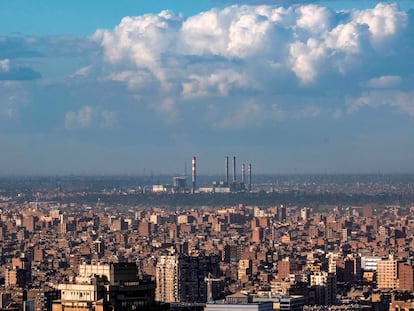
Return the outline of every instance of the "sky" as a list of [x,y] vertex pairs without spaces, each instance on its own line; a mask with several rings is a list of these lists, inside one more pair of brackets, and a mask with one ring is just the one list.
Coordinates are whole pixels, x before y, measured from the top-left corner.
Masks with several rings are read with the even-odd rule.
[[199,174],[221,174],[224,170],[224,156],[237,156],[238,164],[251,162],[255,173],[289,174],[384,173],[414,173],[414,3],[410,0],[390,2],[358,1],[192,0],[87,0],[58,1],[0,0],[0,175],[129,174],[183,174],[186,166],[188,173],[192,155],[196,155]]

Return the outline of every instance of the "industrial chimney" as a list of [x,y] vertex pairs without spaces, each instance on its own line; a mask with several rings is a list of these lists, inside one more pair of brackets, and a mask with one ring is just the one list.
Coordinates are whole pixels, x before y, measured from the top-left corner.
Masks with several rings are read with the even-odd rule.
[[225,158],[225,185],[228,186],[229,184],[229,158],[227,155]]
[[248,166],[248,191],[251,191],[252,189],[252,166],[250,163]]
[[236,158],[234,155],[233,160],[233,183],[235,186],[236,182]]
[[192,192],[194,193],[196,189],[196,158],[194,155],[192,158]]
[[243,163],[241,168],[242,174],[242,183],[244,186],[245,182],[245,164]]

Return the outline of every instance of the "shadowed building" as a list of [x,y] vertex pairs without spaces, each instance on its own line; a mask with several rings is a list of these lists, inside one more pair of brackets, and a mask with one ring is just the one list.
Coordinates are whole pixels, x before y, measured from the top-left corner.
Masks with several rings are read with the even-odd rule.
[[53,302],[52,311],[100,311],[115,310],[119,311],[140,310],[162,310],[154,303],[155,285],[153,281],[146,280],[138,278],[138,268],[135,263],[113,263],[109,264],[96,264],[92,265],[82,264],[79,269],[79,275],[71,282],[64,284],[58,284],[56,288],[61,292],[61,299]]

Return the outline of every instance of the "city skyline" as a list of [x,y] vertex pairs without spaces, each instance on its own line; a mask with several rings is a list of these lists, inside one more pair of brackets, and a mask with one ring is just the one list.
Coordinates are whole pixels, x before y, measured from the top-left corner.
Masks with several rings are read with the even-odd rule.
[[144,170],[158,174],[173,174],[184,171],[185,162],[190,173],[191,156],[197,156],[199,175],[222,173],[224,156],[237,156],[239,163],[252,163],[255,174],[272,173],[414,173],[413,117],[414,111],[412,78],[414,70],[413,56],[414,6],[410,1],[383,2],[369,1],[242,1],[160,1],[148,3],[127,0],[121,7],[116,1],[75,1],[59,3],[48,0],[36,4],[22,0],[12,2],[0,0],[0,141],[2,148],[0,156],[0,175],[101,174],[143,174]]

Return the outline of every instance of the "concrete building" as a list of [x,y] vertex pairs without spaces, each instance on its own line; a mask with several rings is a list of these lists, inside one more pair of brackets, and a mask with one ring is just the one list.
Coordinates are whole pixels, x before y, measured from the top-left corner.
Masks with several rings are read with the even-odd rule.
[[[220,274],[219,263],[221,259],[217,256],[207,256],[201,254],[194,256],[176,255],[160,256],[156,268],[156,284],[157,284],[155,296],[156,301],[171,303],[202,303],[207,301],[207,285],[205,279],[210,276],[218,277]],[[217,294],[212,293],[213,300]]]
[[310,285],[315,291],[315,303],[318,305],[336,305],[336,278],[335,274],[324,272],[314,272],[310,277]]
[[160,256],[156,268],[156,285],[155,300],[163,302],[172,303],[179,302],[179,280],[178,259],[178,255],[172,255],[170,256]]
[[396,289],[397,285],[397,260],[394,259],[394,256],[390,255],[389,259],[383,260],[377,262],[377,288],[382,289]]
[[241,259],[243,260],[239,260],[238,269],[238,280],[248,280],[252,273],[252,260],[246,259]]
[[207,303],[206,306],[205,311],[273,311],[273,303],[271,302],[264,302],[260,303],[253,303],[241,304],[219,303]]
[[241,310],[242,311],[273,311],[273,301],[259,302],[253,302],[250,296],[240,293],[236,293],[226,297],[225,301],[220,302],[208,303],[206,305],[205,311],[237,311]]
[[411,264],[407,262],[399,262],[398,265],[398,289],[401,290],[408,291],[412,292],[414,289],[414,281],[413,268]]
[[292,295],[294,296],[289,296],[281,297],[279,300],[279,310],[282,311],[302,311],[305,304],[305,299],[303,296],[297,295]]
[[373,256],[363,256],[365,257],[361,257],[361,266],[364,271],[376,271],[377,269],[377,265],[378,261],[381,261],[381,257]]
[[414,301],[410,300],[404,300],[392,299],[389,309],[391,311],[404,311],[413,310],[414,308]]
[[120,311],[143,310],[151,309],[154,305],[155,283],[150,281],[145,280],[138,278],[138,269],[135,263],[110,263],[112,264],[80,265],[79,275],[70,282],[62,284],[58,284],[55,288],[61,292],[61,299],[54,301],[52,307],[52,311],[99,311],[116,310]]

